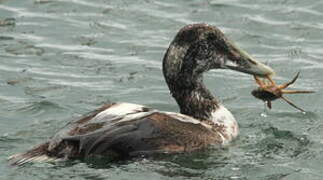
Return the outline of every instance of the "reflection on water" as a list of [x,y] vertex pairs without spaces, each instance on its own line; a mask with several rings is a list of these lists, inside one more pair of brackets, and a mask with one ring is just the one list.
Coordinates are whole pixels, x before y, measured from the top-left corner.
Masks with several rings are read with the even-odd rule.
[[[94,1],[86,0],[1,0],[0,5],[0,115],[1,119],[0,134],[0,179],[201,179],[322,179],[321,170],[323,160],[322,149],[322,87],[323,28],[322,19],[323,1],[271,0],[258,1],[254,0],[205,0],[201,1],[183,0],[178,1],[162,0],[98,0]],[[194,153],[110,163],[105,161],[63,162],[56,164],[36,164],[18,168],[9,167],[5,158],[14,153],[23,151],[38,143],[42,142],[69,121],[109,101],[124,101],[143,104],[167,111],[178,111],[176,104],[170,95],[161,73],[161,60],[168,45],[180,27],[193,22],[206,22],[218,26],[240,46],[262,62],[266,62],[275,69],[278,75],[276,79],[279,83],[288,81],[296,72],[301,71],[301,76],[293,88],[315,90],[316,94],[303,96],[289,96],[296,103],[310,112],[304,114],[297,112],[283,102],[275,101],[273,110],[266,112],[266,117],[261,116],[263,104],[251,96],[250,92],[255,86],[251,77],[229,71],[212,71],[205,78],[206,83],[212,92],[216,94],[233,113],[240,124],[241,136],[229,146],[221,149],[214,148]]]

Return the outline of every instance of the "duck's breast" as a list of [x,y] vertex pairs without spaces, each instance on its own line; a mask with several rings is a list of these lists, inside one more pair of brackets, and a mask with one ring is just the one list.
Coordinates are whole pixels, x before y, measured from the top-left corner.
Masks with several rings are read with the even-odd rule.
[[239,132],[239,129],[238,124],[231,112],[226,108],[222,105],[219,105],[219,109],[218,107],[213,113],[212,111],[212,119],[210,120],[214,121],[212,122],[222,127],[220,130],[220,132],[223,137],[223,144],[225,144],[231,141],[238,136]]

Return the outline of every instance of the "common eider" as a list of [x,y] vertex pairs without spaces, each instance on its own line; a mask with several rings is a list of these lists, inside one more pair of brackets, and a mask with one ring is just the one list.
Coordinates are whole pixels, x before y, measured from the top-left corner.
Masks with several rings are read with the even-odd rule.
[[171,94],[176,101],[180,109],[180,113],[161,111],[141,105],[128,103],[115,103],[107,104],[78,120],[70,122],[50,139],[26,152],[9,157],[10,162],[14,165],[20,165],[30,162],[44,162],[60,160],[81,159],[95,157],[106,157],[113,154],[119,157],[125,157],[144,156],[159,153],[169,153],[190,152],[202,149],[212,145],[224,145],[236,138],[239,132],[238,125],[233,115],[211,93],[203,83],[203,73],[213,69],[228,69],[262,77],[268,77],[274,73],[271,68],[257,61],[247,53],[239,48],[224,35],[217,27],[206,24],[191,24],[180,29],[168,48],[163,59],[163,73]]

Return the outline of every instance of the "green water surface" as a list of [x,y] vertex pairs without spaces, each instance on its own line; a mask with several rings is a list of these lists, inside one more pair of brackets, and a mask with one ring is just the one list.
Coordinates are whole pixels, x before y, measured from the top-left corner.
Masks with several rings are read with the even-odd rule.
[[[0,179],[8,180],[91,179],[137,180],[142,179],[190,179],[194,180],[219,179],[318,180],[323,179],[323,56],[323,1],[314,0],[132,0],[0,0]],[[253,98],[250,93],[256,86],[251,76],[229,71],[220,70],[209,72],[205,77],[206,85],[232,112],[239,123],[241,132],[239,138],[227,147],[189,154],[164,157],[157,159],[144,159],[115,163],[84,162],[80,161],[54,164],[34,164],[18,168],[9,166],[6,158],[14,153],[25,151],[35,145],[44,141],[71,120],[108,102],[115,101],[136,103],[167,111],[178,111],[178,107],[170,95],[162,75],[161,62],[166,49],[177,31],[185,24],[205,22],[219,27],[231,39],[259,60],[267,63],[277,71],[277,83],[288,81],[300,70],[301,76],[292,88],[298,89],[315,90],[316,94],[288,96],[297,104],[308,111],[305,115],[280,100],[273,102],[273,109],[264,113],[264,107],[262,102]]]

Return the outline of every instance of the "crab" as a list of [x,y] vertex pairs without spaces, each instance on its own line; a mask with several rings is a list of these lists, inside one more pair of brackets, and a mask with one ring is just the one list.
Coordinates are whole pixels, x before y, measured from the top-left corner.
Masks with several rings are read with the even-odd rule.
[[252,95],[255,97],[264,101],[269,109],[271,109],[273,104],[270,102],[280,98],[282,99],[290,105],[299,110],[302,112],[306,112],[303,109],[297,106],[292,102],[282,95],[287,94],[299,94],[310,93],[314,93],[314,91],[302,90],[287,90],[286,88],[295,82],[299,76],[299,71],[294,78],[290,81],[281,85],[277,85],[274,81],[270,76],[268,76],[263,80],[260,79],[256,76],[254,76],[256,82],[259,86],[258,88],[252,91]]

